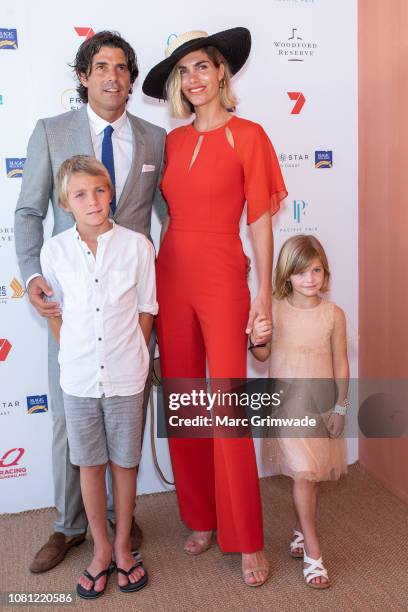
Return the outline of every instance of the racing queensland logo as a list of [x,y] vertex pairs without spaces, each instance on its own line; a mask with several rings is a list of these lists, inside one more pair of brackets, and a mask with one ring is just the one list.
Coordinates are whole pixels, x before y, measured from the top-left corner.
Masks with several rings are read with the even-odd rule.
[[18,49],[18,44],[17,31],[16,29],[0,28],[0,50],[14,50]]
[[6,172],[8,178],[22,178],[24,166],[26,158],[6,158]]
[[26,400],[27,402],[27,410],[28,414],[34,414],[48,412],[48,404],[47,395],[39,395],[35,396],[27,396]]
[[315,168],[320,169],[325,169],[333,167],[333,151],[328,150],[326,151],[315,151]]
[[22,465],[21,459],[25,453],[25,449],[20,447],[21,448],[13,448],[5,452],[0,459],[0,480],[2,479],[17,478],[27,476],[28,468]]

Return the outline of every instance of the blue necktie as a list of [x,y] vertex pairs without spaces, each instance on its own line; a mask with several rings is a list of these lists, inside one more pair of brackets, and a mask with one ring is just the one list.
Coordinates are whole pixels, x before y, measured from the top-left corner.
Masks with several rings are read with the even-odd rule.
[[[102,145],[102,162],[108,170],[114,188],[115,190],[115,173],[113,152],[112,139],[112,134],[114,130],[112,126],[108,125],[104,130],[104,135]],[[111,207],[112,213],[115,213],[116,207],[116,196],[114,195],[111,203]]]

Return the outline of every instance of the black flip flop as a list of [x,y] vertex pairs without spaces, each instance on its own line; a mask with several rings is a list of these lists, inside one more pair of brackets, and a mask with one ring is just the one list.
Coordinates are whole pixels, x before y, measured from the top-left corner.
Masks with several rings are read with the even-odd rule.
[[[105,592],[108,583],[109,577],[114,570],[115,567],[113,563],[111,563],[108,568],[98,573],[95,577],[90,574],[86,568],[83,572],[83,575],[92,582],[92,589],[88,590],[78,583],[76,589],[79,596],[84,599],[96,599],[102,596]],[[94,588],[96,581],[103,576],[107,576],[107,577],[103,591],[96,591]]]
[[[125,575],[128,579],[128,583],[126,586],[122,586],[118,585],[120,591],[126,593],[135,592],[140,590],[146,586],[148,582],[148,574],[146,570],[142,561],[138,561],[127,571],[119,567],[116,567],[118,573]],[[132,572],[139,567],[143,568],[145,573],[137,582],[133,583],[129,581],[129,577]]]

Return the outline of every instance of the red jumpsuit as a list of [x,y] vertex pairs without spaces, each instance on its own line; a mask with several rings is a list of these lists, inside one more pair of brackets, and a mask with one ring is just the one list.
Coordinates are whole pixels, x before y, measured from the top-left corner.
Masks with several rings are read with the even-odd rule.
[[[202,134],[191,125],[175,129],[167,137],[167,161],[162,183],[162,190],[169,206],[170,224],[160,249],[157,264],[157,286],[159,306],[157,329],[163,378],[205,378],[207,358],[210,378],[246,378],[247,338],[245,331],[250,305],[245,258],[239,234],[239,223],[246,200],[248,205],[247,222],[252,223],[267,211],[276,212],[280,202],[287,194],[275,152],[266,134],[258,124],[233,116],[225,126]],[[263,548],[262,516],[258,475],[252,438],[168,438],[181,518],[193,530],[218,530],[218,541],[222,552],[253,553]],[[191,164],[199,139],[200,147],[195,161]]]

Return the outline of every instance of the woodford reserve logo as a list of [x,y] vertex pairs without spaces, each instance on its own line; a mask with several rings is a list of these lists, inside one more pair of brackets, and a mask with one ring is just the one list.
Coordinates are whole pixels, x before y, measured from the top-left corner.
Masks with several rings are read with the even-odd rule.
[[309,40],[299,34],[298,28],[292,27],[291,35],[285,40],[275,40],[274,45],[277,55],[282,57],[291,62],[302,62],[309,58],[313,57],[318,47],[317,43]]

